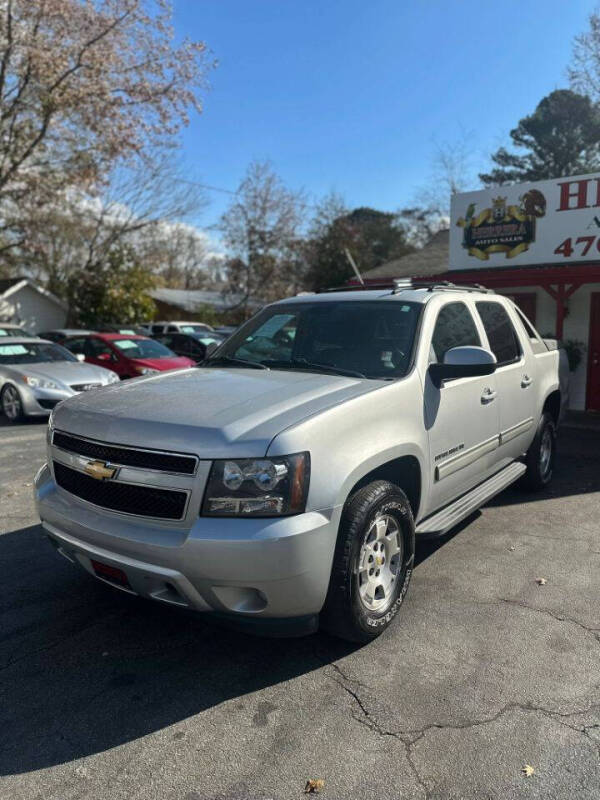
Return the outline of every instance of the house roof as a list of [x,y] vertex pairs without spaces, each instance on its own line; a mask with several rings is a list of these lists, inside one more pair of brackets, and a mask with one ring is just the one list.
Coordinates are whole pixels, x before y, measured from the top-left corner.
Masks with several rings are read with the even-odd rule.
[[17,277],[19,278],[14,278],[0,279],[0,296],[2,296],[5,292],[7,290],[16,284],[22,282],[25,278]]
[[439,231],[433,236],[429,243],[419,250],[388,262],[363,273],[362,276],[365,280],[410,277],[425,277],[447,272],[449,268],[449,229]]
[[68,305],[53,294],[30,279],[23,277],[18,278],[0,279],[0,299],[6,299],[27,286],[66,310]]
[[[203,305],[209,305],[220,311],[225,311],[241,303],[244,298],[240,295],[229,294],[225,295],[218,291],[192,290],[185,290],[165,288],[159,288],[148,292],[153,299],[181,309],[192,314]],[[248,305],[261,305],[255,301],[250,301]]]

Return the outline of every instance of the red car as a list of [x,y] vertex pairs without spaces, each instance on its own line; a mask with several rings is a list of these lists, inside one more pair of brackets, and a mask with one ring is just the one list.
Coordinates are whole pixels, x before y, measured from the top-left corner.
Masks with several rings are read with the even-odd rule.
[[62,344],[75,354],[82,354],[87,362],[110,369],[117,373],[121,379],[151,374],[161,371],[186,368],[197,364],[192,359],[179,356],[159,342],[143,336],[106,333],[99,333],[68,338]]

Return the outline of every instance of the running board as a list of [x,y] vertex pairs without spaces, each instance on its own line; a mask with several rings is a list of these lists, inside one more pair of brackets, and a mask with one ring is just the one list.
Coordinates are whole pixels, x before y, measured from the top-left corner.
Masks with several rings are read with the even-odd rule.
[[478,509],[493,497],[515,481],[526,471],[526,466],[519,462],[514,462],[446,507],[418,523],[416,527],[416,534],[443,535],[462,520]]

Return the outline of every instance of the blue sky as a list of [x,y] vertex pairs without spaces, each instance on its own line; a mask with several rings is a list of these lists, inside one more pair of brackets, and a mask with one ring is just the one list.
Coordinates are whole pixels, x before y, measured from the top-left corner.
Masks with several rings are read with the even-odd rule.
[[[211,76],[211,90],[206,94],[204,112],[184,131],[182,161],[190,177],[219,187],[236,189],[250,160],[268,158],[290,188],[303,188],[315,199],[333,189],[341,193],[351,207],[365,205],[391,211],[410,203],[421,186],[427,183],[436,141],[456,141],[468,130],[474,172],[487,166],[489,153],[508,140],[508,132],[548,92],[567,85],[565,71],[570,55],[573,36],[584,30],[594,3],[581,0],[498,0],[486,3],[473,0],[206,0],[175,0],[175,33],[205,40],[220,64]],[[197,221],[201,225],[213,224],[229,202],[226,195],[209,193],[210,205]]]

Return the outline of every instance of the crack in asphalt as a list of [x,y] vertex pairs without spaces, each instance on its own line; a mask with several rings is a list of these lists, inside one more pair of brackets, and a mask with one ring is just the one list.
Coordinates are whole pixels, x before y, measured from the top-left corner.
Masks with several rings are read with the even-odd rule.
[[[547,615],[560,622],[567,622],[575,625],[592,635],[600,645],[600,628],[594,628],[587,626],[580,621],[573,618],[558,614],[549,610],[529,605],[523,601],[500,597],[495,601],[487,601],[487,603],[492,604],[499,602],[520,607],[535,612]],[[486,601],[479,601],[478,604],[486,604]]]
[[[600,723],[581,725],[569,724],[567,720],[572,717],[583,715],[600,708],[600,702],[592,704],[585,708],[564,712],[559,712],[526,703],[512,702],[505,705],[494,714],[483,719],[471,720],[461,723],[432,723],[421,728],[395,731],[383,727],[369,709],[365,700],[360,696],[359,688],[372,689],[345,673],[335,661],[324,662],[317,653],[316,658],[326,667],[331,667],[336,674],[330,676],[325,669],[324,674],[350,696],[359,711],[352,711],[353,719],[377,735],[394,738],[402,744],[406,755],[407,761],[416,781],[424,792],[425,800],[429,800],[431,791],[414,761],[412,748],[432,730],[465,730],[490,724],[497,721],[504,715],[515,710],[540,714],[584,736],[600,754],[600,742],[591,735],[590,731],[600,728]],[[566,621],[578,623],[568,618]]]

